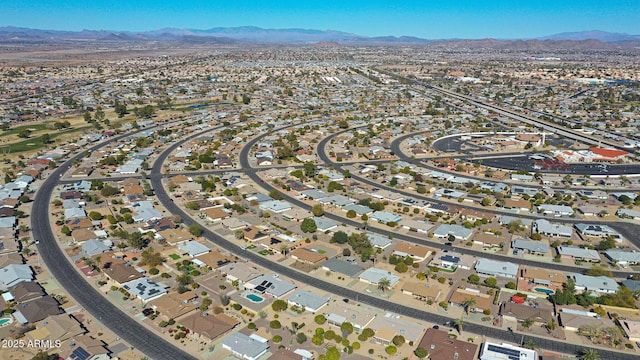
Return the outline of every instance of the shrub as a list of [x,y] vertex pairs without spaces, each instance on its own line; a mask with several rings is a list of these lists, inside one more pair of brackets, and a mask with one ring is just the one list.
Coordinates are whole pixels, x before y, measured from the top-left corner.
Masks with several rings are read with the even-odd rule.
[[149,274],[152,275],[157,275],[159,272],[160,271],[156,268],[153,268],[149,269]]
[[275,335],[272,340],[273,342],[278,343],[282,341],[282,337],[279,335]]
[[439,277],[438,280],[439,283],[444,284],[446,282],[446,278],[442,277]]
[[252,322],[250,322],[249,324],[248,322],[247,328],[252,329],[252,330],[256,328],[256,324]]
[[393,355],[397,353],[397,349],[396,346],[392,345],[390,345],[385,348],[385,352],[390,355]]
[[484,309],[483,312],[484,315],[489,315],[491,314],[491,310],[487,308],[488,309]]
[[274,320],[270,322],[269,326],[273,329],[280,329],[282,327],[280,322],[278,320]]

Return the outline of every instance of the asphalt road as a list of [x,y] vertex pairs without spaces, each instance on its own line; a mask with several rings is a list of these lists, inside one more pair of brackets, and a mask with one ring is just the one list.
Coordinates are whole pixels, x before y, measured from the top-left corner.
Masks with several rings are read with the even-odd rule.
[[[297,282],[306,284],[324,290],[341,297],[346,298],[404,316],[437,324],[442,324],[453,319],[404,305],[339,286],[271,261],[256,253],[248,251],[205,228],[202,235],[217,246],[221,247],[249,261],[270,271],[281,274]],[[568,354],[578,354],[586,347],[541,337],[518,334],[486,325],[467,323],[464,328],[466,331],[505,341],[519,343],[521,338],[525,342],[531,339],[541,348]],[[180,215],[187,226],[196,223],[190,216],[172,201],[162,185],[161,166],[171,150],[167,150],[157,158],[151,172],[151,182],[159,201],[166,207],[169,212]],[[268,191],[273,188],[269,185],[262,182],[248,162],[248,153],[254,144],[267,134],[263,134],[248,142],[240,153],[240,163],[250,178]],[[607,350],[597,349],[603,359],[616,359],[627,360],[638,359],[633,355]],[[175,150],[182,142],[171,145]],[[294,202],[292,198],[288,197],[289,201]],[[346,219],[339,218],[342,223]]]
[[[79,155],[75,156],[62,164],[50,174],[36,193],[31,218],[31,225],[34,238],[39,240],[38,250],[45,264],[53,276],[60,285],[72,298],[95,318],[125,341],[152,359],[195,359],[194,357],[179,349],[123,312],[89,284],[87,279],[83,277],[71,263],[58,245],[52,230],[49,218],[49,205],[51,197],[61,175],[71,166],[74,159],[80,159],[84,151]],[[106,143],[128,136],[128,134],[110,139]],[[92,151],[104,146],[105,142],[91,148]]]

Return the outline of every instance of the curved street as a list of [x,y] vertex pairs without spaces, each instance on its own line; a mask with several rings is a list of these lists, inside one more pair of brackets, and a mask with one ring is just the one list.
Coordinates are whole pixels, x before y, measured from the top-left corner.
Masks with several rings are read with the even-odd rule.
[[[34,239],[39,239],[38,251],[47,267],[60,286],[80,305],[96,319],[132,346],[153,359],[197,359],[179,349],[123,312],[100,293],[78,271],[66,256],[58,244],[52,230],[49,214],[49,204],[54,189],[57,185],[61,175],[69,169],[75,159],[82,158],[84,151],[58,166],[49,176],[40,187],[34,200],[31,223]],[[108,143],[130,135],[128,134],[112,138],[87,150],[95,151]]]
[[[217,246],[221,247],[257,265],[269,270],[283,275],[295,281],[309,285],[332,293],[338,296],[346,298],[401,315],[437,324],[441,324],[454,319],[444,316],[406,306],[349,289],[319,279],[274,262],[270,261],[258,254],[248,251],[203,227],[203,236]],[[524,342],[532,340],[541,348],[568,354],[579,354],[585,347],[546,338],[511,332],[486,325],[469,323],[465,325],[465,330],[492,338],[506,341],[519,343],[522,338]],[[151,182],[159,201],[166,207],[169,212],[180,215],[186,226],[196,223],[189,215],[172,201],[162,184],[162,176],[161,172],[162,164],[172,150],[178,147],[181,143],[174,143],[171,147],[163,152],[156,160],[151,172]],[[263,134],[254,138],[245,145],[240,154],[240,163],[245,172],[254,182],[268,191],[274,188],[269,185],[262,183],[254,168],[249,165],[248,155],[252,146],[268,134]],[[637,359],[634,355],[608,350],[598,349],[599,353],[605,358],[628,360]],[[301,203],[290,197],[285,198],[300,207]],[[343,223],[346,219],[339,218]]]

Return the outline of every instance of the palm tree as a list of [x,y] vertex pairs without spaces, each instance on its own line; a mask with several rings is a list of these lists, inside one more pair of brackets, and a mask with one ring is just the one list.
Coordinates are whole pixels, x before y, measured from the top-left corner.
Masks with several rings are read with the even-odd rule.
[[557,323],[556,323],[555,319],[551,319],[550,321],[546,323],[546,326],[549,332],[550,332],[554,331],[557,327]]
[[461,318],[454,320],[454,324],[456,328],[459,333],[460,334],[463,329],[464,324],[464,320]]
[[464,308],[467,315],[469,315],[469,311],[471,307],[473,307],[476,303],[476,302],[475,298],[468,298],[464,300],[462,304]]
[[529,328],[534,324],[534,320],[529,318],[525,319],[521,323],[523,327],[524,328],[528,329]]
[[385,293],[385,292],[390,286],[390,280],[386,278],[381,278],[383,279],[380,279],[377,285],[378,285],[378,289]]
[[523,345],[524,348],[531,349],[533,350],[534,349],[538,346],[537,345],[533,339],[528,339]]
[[594,349],[590,348],[588,349],[583,349],[582,353],[580,357],[581,360],[600,360],[600,356],[598,352]]

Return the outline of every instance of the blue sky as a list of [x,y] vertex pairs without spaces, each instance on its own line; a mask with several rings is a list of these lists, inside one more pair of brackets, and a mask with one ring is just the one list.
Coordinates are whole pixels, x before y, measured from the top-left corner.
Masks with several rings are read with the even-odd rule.
[[78,0],[0,0],[0,26],[13,26],[60,30],[101,30],[144,31],[169,27],[199,29],[240,26],[257,26],[267,28],[281,28],[332,29],[369,36],[396,35],[408,35],[432,39],[449,38],[531,38],[563,32],[594,30],[640,34],[640,0],[593,1],[551,0],[428,0],[416,1],[308,0],[287,1],[251,0],[112,0],[108,1]]

